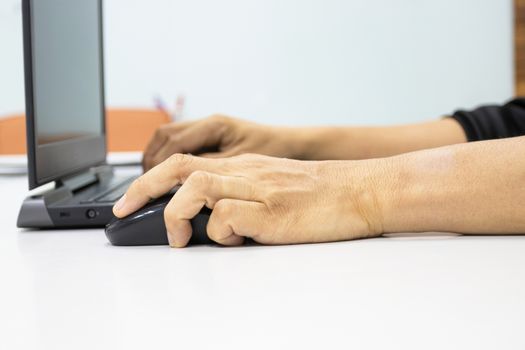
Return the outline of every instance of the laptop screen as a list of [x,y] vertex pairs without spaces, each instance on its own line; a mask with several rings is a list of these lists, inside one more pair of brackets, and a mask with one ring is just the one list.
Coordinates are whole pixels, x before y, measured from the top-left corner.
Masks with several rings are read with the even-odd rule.
[[103,74],[101,0],[24,0],[24,36],[26,67],[26,100],[28,123],[28,147],[30,179],[30,188],[77,172],[99,163],[105,159]]
[[96,136],[102,134],[102,98],[99,90],[101,85],[100,64],[99,24],[98,20],[99,10],[97,1],[89,0],[76,1],[66,0],[38,0],[32,2],[33,27],[33,79],[34,107],[37,112],[36,127],[38,145]]

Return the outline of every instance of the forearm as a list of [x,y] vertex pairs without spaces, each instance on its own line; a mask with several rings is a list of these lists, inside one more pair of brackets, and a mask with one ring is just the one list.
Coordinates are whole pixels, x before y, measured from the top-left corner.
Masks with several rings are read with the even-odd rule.
[[449,231],[462,233],[493,234],[525,233],[525,137],[521,137],[457,145],[406,154],[381,160],[388,169],[382,183],[386,186],[379,190],[381,220],[383,232]]
[[408,125],[381,127],[339,127],[305,128],[294,129],[295,144],[304,145],[303,149],[298,152],[301,159],[316,160],[352,160],[385,157],[413,151],[466,142],[466,137],[461,127],[455,120],[447,118],[440,120]]

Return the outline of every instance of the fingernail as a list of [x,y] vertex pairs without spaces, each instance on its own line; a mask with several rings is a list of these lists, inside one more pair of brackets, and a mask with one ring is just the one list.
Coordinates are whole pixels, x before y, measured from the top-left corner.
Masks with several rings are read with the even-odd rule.
[[118,212],[124,207],[126,199],[126,194],[124,194],[117,202],[112,209],[116,212]]

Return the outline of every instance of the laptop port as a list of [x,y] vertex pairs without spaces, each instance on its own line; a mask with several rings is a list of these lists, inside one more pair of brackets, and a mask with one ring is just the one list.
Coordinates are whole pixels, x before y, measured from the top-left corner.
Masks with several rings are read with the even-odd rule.
[[96,210],[92,209],[88,209],[86,212],[86,217],[89,219],[93,219],[98,216],[99,213]]

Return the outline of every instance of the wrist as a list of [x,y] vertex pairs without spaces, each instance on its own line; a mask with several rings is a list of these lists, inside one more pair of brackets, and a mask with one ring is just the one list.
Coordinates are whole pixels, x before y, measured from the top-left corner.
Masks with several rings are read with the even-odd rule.
[[317,132],[316,132],[314,128],[294,127],[272,127],[272,134],[275,135],[277,140],[280,140],[279,144],[280,144],[282,148],[281,153],[283,157],[301,160],[316,160],[313,150],[317,147],[321,147],[322,143]]
[[462,190],[461,185],[458,185],[454,171],[456,160],[453,152],[445,148],[434,149],[410,153],[394,157],[386,158],[390,164],[391,174],[384,183],[382,191],[386,191],[382,203],[381,214],[384,233],[407,232],[443,231],[453,230],[456,224],[453,214],[456,210],[455,206],[456,197]]
[[305,146],[306,159],[315,160],[359,160],[363,159],[374,158],[374,154],[370,152],[372,144],[373,137],[370,137],[367,128],[348,127],[321,127],[319,128],[306,128],[300,133],[301,139]]
[[389,208],[394,200],[397,187],[397,180],[392,171],[392,158],[380,158],[380,159],[349,161],[329,161],[320,163],[328,165],[331,176],[329,181],[334,184],[334,188],[330,188],[335,206],[340,210],[338,215],[345,224],[348,235],[347,239],[376,237],[386,232],[385,223],[385,209]]
[[372,236],[378,236],[384,233],[390,232],[392,207],[396,205],[399,188],[403,185],[400,184],[400,173],[398,170],[399,165],[394,158],[389,157],[387,158],[381,158],[357,161],[355,162],[361,164],[361,168],[359,172],[361,177],[362,189],[359,199],[359,204],[362,209],[363,215],[366,215],[368,223],[370,227]]
[[373,157],[373,153],[370,152],[371,145],[368,141],[373,138],[368,136],[368,132],[366,128],[345,127],[283,127],[274,129],[274,133],[282,140],[285,145],[288,157],[301,160],[351,160],[364,159]]
[[293,158],[303,160],[343,160],[354,159],[348,154],[350,150],[355,150],[357,147],[350,147],[349,128],[331,127],[299,127],[297,128],[281,128],[281,132],[285,134],[286,139],[289,140],[287,148],[293,153]]

